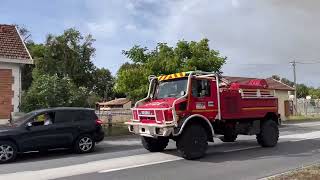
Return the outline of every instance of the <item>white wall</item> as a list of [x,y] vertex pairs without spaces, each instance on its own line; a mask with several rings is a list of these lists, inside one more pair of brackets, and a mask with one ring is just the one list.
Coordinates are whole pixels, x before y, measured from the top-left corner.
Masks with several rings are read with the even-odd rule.
[[122,108],[129,109],[131,108],[131,101],[130,101],[122,106],[124,107]]
[[14,106],[14,112],[19,112],[19,108],[21,93],[21,68],[20,70],[21,64],[13,63],[11,63],[1,62],[1,58],[0,60],[0,69],[12,69],[12,75],[14,78],[14,82],[12,86],[12,91],[13,89],[14,95],[12,101],[12,102]]
[[288,91],[284,91],[276,90],[275,93],[275,95],[278,99],[278,112],[280,113],[282,121],[283,120],[287,120],[287,117],[285,117],[285,107],[284,102],[285,100],[289,100],[289,93]]

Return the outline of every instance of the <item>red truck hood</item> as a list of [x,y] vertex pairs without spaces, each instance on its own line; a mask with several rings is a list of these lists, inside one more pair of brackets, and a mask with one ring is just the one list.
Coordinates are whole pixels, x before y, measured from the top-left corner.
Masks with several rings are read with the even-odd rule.
[[164,99],[152,100],[141,105],[136,108],[168,108],[172,107],[173,102],[177,99],[175,98],[166,98]]

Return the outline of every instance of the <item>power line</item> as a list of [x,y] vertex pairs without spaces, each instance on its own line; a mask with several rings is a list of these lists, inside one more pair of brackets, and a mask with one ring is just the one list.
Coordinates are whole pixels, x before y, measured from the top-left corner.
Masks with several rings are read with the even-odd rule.
[[296,107],[295,112],[297,115],[297,89],[296,74],[296,65],[299,64],[320,64],[320,61],[307,61],[301,62],[294,60],[288,63],[292,64],[293,68],[294,81],[295,95],[294,94],[295,98],[295,105]]
[[288,65],[288,63],[250,63],[246,64],[240,63],[242,64],[235,63],[231,63],[233,64],[225,64],[228,65]]
[[315,61],[313,62],[296,62],[296,64],[320,64],[320,61]]
[[[259,65],[288,65],[287,61],[286,63],[235,63],[225,64],[228,65],[256,65],[254,66]],[[304,65],[313,64],[320,64],[320,61],[306,62],[301,62],[295,61],[295,64],[300,64]],[[292,64],[294,62],[288,62]]]

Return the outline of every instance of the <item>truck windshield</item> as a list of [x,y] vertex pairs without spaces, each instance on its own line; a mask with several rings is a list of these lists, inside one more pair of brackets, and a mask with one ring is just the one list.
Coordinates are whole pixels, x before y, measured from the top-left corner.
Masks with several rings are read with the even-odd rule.
[[178,98],[184,95],[186,91],[188,79],[186,78],[182,79],[178,79],[167,81],[160,81],[156,89],[155,94],[155,98],[158,99],[166,98],[171,97]]

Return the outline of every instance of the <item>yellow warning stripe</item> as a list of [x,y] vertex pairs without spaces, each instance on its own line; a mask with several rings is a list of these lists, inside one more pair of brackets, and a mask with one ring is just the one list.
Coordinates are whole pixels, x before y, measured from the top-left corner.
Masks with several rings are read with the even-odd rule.
[[249,107],[251,108],[247,107],[249,108],[243,108],[241,109],[245,111],[250,110],[275,110],[278,108],[276,107]]
[[186,73],[184,72],[180,72],[182,73],[177,73],[173,74],[165,75],[158,76],[158,80],[160,81],[172,79],[184,77],[186,76]]

